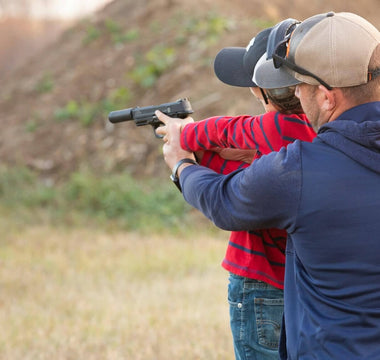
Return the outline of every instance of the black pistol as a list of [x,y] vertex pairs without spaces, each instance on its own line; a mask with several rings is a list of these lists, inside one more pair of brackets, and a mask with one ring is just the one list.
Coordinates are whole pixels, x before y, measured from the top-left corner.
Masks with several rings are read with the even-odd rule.
[[155,111],[158,110],[170,117],[185,118],[190,114],[194,113],[193,112],[190,102],[187,98],[183,98],[178,100],[174,102],[166,103],[155,106],[139,107],[130,108],[121,110],[113,111],[109,113],[108,118],[111,123],[116,123],[133,120],[137,126],[152,125],[154,133],[157,138],[163,138],[156,133],[156,129],[163,124],[155,115]]

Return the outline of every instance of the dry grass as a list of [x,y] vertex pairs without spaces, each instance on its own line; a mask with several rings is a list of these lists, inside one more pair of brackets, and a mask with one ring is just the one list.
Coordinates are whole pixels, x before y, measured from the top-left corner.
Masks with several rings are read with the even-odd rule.
[[156,360],[181,359],[232,359],[233,355],[228,319],[228,308],[226,299],[227,273],[221,268],[220,263],[225,251],[227,234],[223,232],[214,237],[196,235],[182,239],[171,237],[142,237],[137,234],[125,233],[109,233],[99,230],[73,230],[38,227],[12,231],[0,236],[0,360],[76,359],[99,360],[111,359]]

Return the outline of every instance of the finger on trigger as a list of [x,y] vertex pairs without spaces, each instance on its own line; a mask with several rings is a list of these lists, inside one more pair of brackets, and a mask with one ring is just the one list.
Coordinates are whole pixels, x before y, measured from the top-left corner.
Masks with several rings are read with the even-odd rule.
[[167,116],[165,114],[158,110],[157,111],[156,109],[155,114],[159,120],[165,124],[166,124],[167,120]]

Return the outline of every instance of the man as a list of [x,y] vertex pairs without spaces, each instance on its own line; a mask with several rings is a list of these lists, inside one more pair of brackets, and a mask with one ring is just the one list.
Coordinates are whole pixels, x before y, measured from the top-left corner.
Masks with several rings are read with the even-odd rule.
[[[319,133],[313,143],[297,141],[277,153],[272,153],[254,162],[247,168],[226,176],[220,175],[198,165],[182,164],[177,170],[185,199],[222,228],[232,230],[272,227],[286,229],[288,233],[285,282],[285,319],[287,356],[282,352],[283,359],[380,359],[380,100],[380,33],[375,27],[359,16],[349,13],[328,13],[314,16],[306,20],[295,29],[292,35],[279,44],[273,56],[275,66],[290,73],[300,82],[296,90],[306,114]],[[180,160],[193,157],[192,153],[186,152],[179,146],[179,123],[163,115],[157,114],[166,124],[167,140],[163,148],[166,162],[171,168]],[[259,86],[263,86],[262,75],[269,76],[264,65],[257,68],[255,78]]]
[[[262,104],[267,113],[255,116],[216,116],[182,126],[181,141],[182,148],[192,152],[197,152],[197,158],[201,165],[208,167],[221,174],[227,174],[239,168],[249,166],[245,163],[222,159],[219,155],[226,148],[255,149],[254,161],[263,155],[286,146],[296,139],[311,141],[316,135],[302,110],[299,100],[294,94],[295,88],[292,84],[298,82],[285,73],[281,77],[281,81],[287,81],[289,86],[267,90],[259,88],[252,80],[255,66],[274,52],[274,44],[283,39],[287,32],[300,22],[293,19],[286,19],[272,28],[263,30],[252,39],[246,48],[230,47],[222,49],[215,58],[214,67],[216,76],[223,82],[232,86],[247,87]],[[236,360],[278,359],[279,340],[283,311],[283,290],[285,261],[286,231],[272,228],[249,231],[233,231],[230,236],[225,257],[221,265],[230,272],[228,290],[228,300],[230,307],[230,322],[234,345],[235,356]],[[199,157],[199,151],[204,151],[203,157]],[[252,156],[246,162],[252,163]],[[277,71],[273,66],[271,71]]]

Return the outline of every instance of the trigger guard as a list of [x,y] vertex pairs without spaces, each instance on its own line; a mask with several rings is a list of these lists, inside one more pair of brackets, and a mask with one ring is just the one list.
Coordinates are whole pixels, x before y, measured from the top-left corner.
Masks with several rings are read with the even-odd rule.
[[159,125],[155,127],[154,126],[153,130],[155,137],[161,139],[165,136],[164,135],[160,135],[156,133],[156,129],[160,126]]

